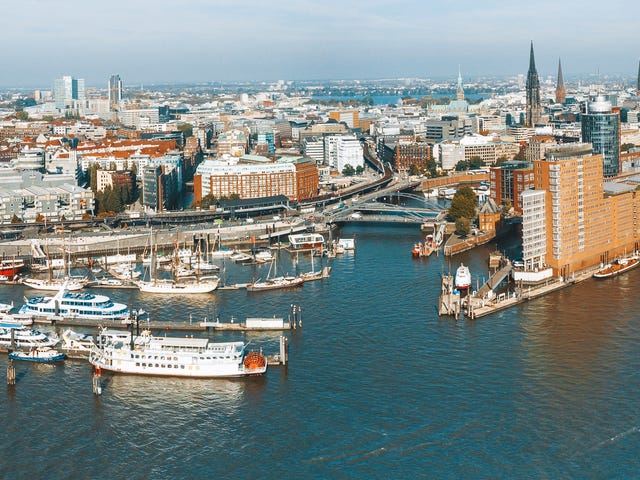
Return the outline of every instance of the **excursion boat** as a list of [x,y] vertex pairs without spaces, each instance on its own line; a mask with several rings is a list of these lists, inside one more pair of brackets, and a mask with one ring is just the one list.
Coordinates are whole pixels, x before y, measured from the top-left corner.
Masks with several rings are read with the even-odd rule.
[[469,268],[463,264],[461,264],[456,271],[454,283],[455,287],[459,290],[468,290],[471,285],[471,276]]
[[155,337],[144,331],[141,336],[122,341],[117,340],[92,348],[88,361],[97,369],[119,373],[200,378],[235,377],[264,374],[267,369],[267,359],[260,351],[247,351],[244,342],[232,342],[212,343],[207,338]]
[[595,278],[609,278],[623,273],[638,266],[640,263],[640,257],[630,257],[616,260],[614,263],[606,265],[592,276]]
[[28,326],[33,324],[33,320],[31,317],[17,314],[10,314],[4,313],[0,319],[0,328],[15,328],[21,326]]
[[9,278],[11,278],[20,272],[25,266],[24,261],[15,259],[5,259],[0,261],[0,275],[3,275]]
[[292,234],[288,235],[289,244],[291,249],[296,250],[311,250],[316,249],[325,245],[325,241],[324,237],[320,234],[314,233],[305,233],[303,234]]
[[70,292],[64,287],[54,296],[40,296],[29,298],[19,311],[20,314],[44,318],[56,317],[69,318],[78,318],[95,320],[112,319],[127,319],[130,313],[128,308],[125,304],[115,303],[107,296],[80,292]]
[[58,339],[50,337],[40,331],[31,329],[19,325],[11,328],[0,328],[0,347],[7,348],[11,348],[12,335],[13,337],[14,348],[27,349],[42,347],[52,347],[58,343]]
[[0,303],[0,313],[5,314],[9,312],[14,306],[13,302],[10,304],[6,304]]
[[67,356],[65,354],[49,347],[37,347],[39,348],[34,348],[27,351],[15,351],[9,353],[9,359],[18,360],[42,363],[51,363],[64,360]]

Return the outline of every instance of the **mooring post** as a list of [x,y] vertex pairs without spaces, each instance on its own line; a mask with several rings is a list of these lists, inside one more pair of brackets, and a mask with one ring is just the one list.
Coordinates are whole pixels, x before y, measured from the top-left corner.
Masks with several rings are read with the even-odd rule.
[[7,385],[15,385],[16,383],[16,376],[15,367],[12,359],[9,359],[9,363],[7,367]]
[[288,360],[287,338],[285,336],[281,336],[280,339],[280,362],[282,365],[286,365]]
[[101,395],[102,393],[101,376],[101,371],[100,367],[95,367],[92,381],[93,387],[93,393],[96,395]]

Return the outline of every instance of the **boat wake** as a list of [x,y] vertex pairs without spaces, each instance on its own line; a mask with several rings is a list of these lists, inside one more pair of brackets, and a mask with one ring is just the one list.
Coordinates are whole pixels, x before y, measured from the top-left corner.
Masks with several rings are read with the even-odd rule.
[[592,451],[598,450],[603,447],[617,442],[630,435],[634,433],[640,433],[640,426],[636,426],[631,428],[612,437],[606,439],[595,446]]

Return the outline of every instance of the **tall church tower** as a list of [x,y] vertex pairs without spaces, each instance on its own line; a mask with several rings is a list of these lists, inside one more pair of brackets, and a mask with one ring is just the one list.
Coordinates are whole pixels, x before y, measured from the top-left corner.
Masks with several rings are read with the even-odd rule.
[[555,102],[559,104],[564,104],[566,97],[566,89],[564,84],[562,71],[561,62],[559,58],[558,69],[557,84],[555,94]]
[[526,83],[526,113],[525,126],[530,127],[534,127],[536,123],[540,123],[541,113],[540,88],[539,79],[535,65],[533,42],[531,42],[530,59],[529,71],[528,71]]
[[458,79],[456,96],[457,100],[464,100],[465,97],[462,82],[461,69],[459,64],[459,72]]

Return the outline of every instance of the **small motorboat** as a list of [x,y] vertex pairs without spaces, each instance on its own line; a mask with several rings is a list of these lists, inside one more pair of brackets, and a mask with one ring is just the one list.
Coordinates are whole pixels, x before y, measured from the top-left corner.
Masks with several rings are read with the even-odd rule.
[[16,351],[8,353],[10,359],[28,361],[39,363],[51,363],[64,360],[66,355],[50,347],[37,347],[39,348],[34,348],[27,351]]
[[13,302],[10,304],[8,304],[0,303],[0,312],[1,314],[5,314],[9,312],[14,306]]

